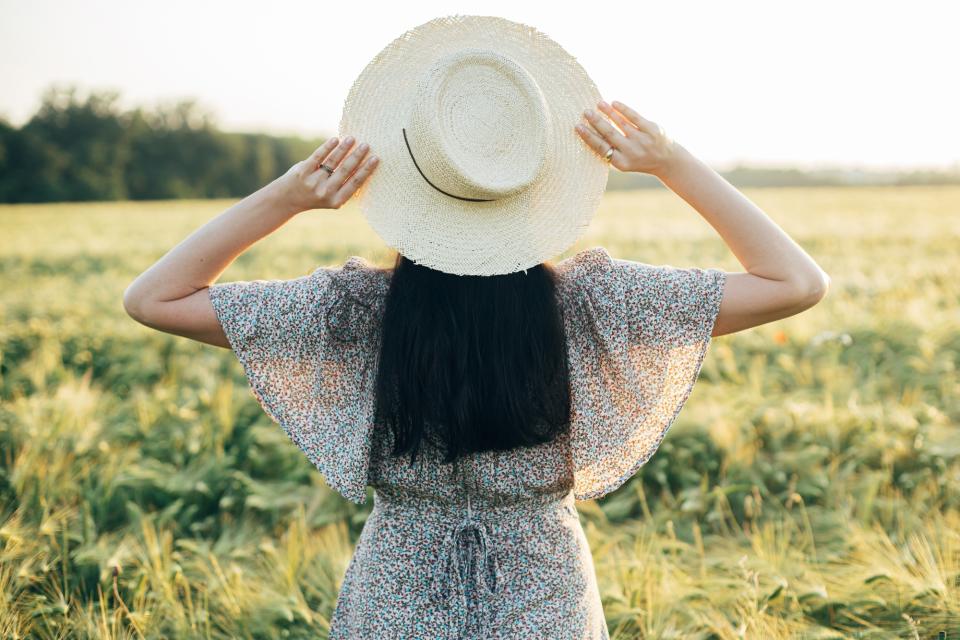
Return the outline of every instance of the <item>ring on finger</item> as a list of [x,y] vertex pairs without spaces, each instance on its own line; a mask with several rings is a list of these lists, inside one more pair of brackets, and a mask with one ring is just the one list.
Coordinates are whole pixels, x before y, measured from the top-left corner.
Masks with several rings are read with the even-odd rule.
[[615,150],[615,149],[612,145],[603,156],[604,160],[609,161],[610,161]]
[[325,164],[321,163],[318,168],[319,169],[323,169],[329,174],[327,175],[331,175],[334,173],[334,169],[333,169],[329,167]]

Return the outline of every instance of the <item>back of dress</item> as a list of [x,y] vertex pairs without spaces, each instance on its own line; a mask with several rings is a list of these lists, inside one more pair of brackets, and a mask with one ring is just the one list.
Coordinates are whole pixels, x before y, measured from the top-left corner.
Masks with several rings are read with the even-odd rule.
[[504,452],[474,453],[449,466],[428,449],[411,467],[408,457],[391,456],[392,436],[372,423],[380,319],[390,274],[353,255],[340,267],[323,267],[302,278],[214,284],[210,289],[210,299],[259,403],[323,474],[329,485],[353,502],[364,503],[370,486],[375,501],[343,580],[331,626],[330,638],[608,638],[591,554],[573,501],[600,497],[624,484],[653,454],[690,393],[701,367],[722,297],[725,272],[715,269],[681,268],[614,259],[600,246],[557,262],[558,294],[566,328],[572,409],[570,431],[550,443]]

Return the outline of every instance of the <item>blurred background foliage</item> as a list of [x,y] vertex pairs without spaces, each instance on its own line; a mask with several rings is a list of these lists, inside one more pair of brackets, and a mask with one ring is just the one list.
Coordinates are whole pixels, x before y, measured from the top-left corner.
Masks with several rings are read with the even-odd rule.
[[220,132],[213,116],[192,99],[169,105],[121,110],[118,92],[91,92],[82,98],[75,87],[53,87],[44,92],[39,110],[19,129],[0,119],[0,202],[111,201],[244,196],[270,181],[311,152],[324,141],[250,133]]

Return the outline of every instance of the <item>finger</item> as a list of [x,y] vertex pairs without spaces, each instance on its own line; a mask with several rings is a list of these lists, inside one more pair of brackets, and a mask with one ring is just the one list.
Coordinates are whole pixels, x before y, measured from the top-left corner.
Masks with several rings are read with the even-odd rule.
[[379,158],[374,155],[369,157],[339,189],[334,197],[334,205],[340,206],[347,201],[357,191],[367,178],[373,171],[379,162]]
[[624,147],[627,142],[626,137],[622,134],[602,115],[592,110],[585,111],[585,116],[588,121],[611,146],[618,147]]
[[296,163],[292,171],[302,180],[308,183],[314,180],[314,173],[319,169],[319,165],[337,143],[337,138],[330,138],[303,160]]
[[339,186],[344,184],[357,166],[364,158],[369,150],[369,145],[365,142],[357,145],[349,155],[340,164],[330,176],[329,181],[330,185],[335,185]]
[[311,154],[307,160],[307,165],[315,170],[319,165],[336,146],[338,142],[338,138],[334,137],[327,140]]
[[576,130],[583,140],[595,151],[602,157],[606,154],[611,146],[606,140],[590,127],[581,123],[577,123]]
[[618,111],[605,102],[600,102],[598,105],[601,110],[615,123],[628,139],[632,135],[638,133],[640,130],[628,120]]
[[[332,169],[336,169],[339,164],[348,153],[355,142],[353,136],[347,136],[336,146],[322,162]],[[327,175],[325,171],[323,175]]]
[[[605,159],[606,154],[612,146],[601,136],[588,126],[580,123],[575,126],[582,139],[584,139],[590,147],[594,149],[601,158]],[[626,157],[623,151],[614,147],[614,151],[609,160],[610,164],[615,167],[622,169],[625,165]]]
[[618,101],[613,101],[612,106],[621,113],[633,124],[639,129],[651,135],[656,135],[658,132],[658,127],[656,124],[642,116],[633,109]]

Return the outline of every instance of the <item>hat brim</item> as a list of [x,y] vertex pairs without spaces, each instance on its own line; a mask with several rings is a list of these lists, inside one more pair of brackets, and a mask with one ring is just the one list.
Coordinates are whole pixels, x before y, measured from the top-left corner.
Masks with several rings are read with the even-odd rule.
[[[464,275],[493,275],[516,272],[541,263],[565,251],[586,231],[606,189],[610,165],[586,144],[573,129],[585,110],[601,99],[599,91],[580,64],[557,43],[533,27],[494,16],[453,16],[436,18],[404,33],[379,52],[358,75],[345,100],[338,135],[366,142],[381,161],[355,195],[362,213],[376,233],[390,246],[415,263],[449,273]],[[441,57],[466,47],[489,48],[513,59],[535,78],[550,110],[550,146],[543,178],[521,192],[492,202],[465,202],[439,192],[424,180],[410,158],[401,130],[407,125],[418,78]]]

